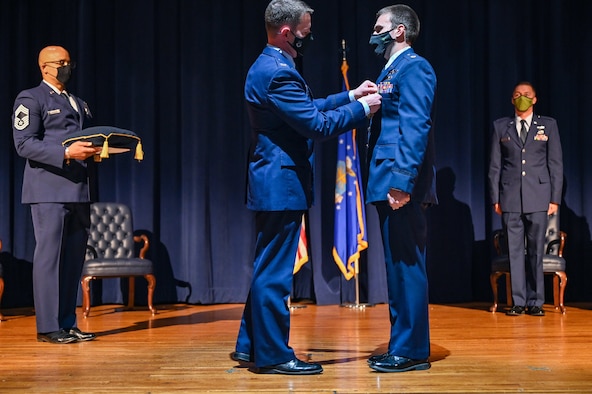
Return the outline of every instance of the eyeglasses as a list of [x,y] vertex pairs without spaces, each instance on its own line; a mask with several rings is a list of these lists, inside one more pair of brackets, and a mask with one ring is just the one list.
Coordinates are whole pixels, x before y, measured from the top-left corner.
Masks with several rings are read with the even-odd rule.
[[44,63],[44,65],[46,65],[50,63],[54,64],[58,64],[61,67],[69,65],[72,69],[75,69],[76,67],[76,62],[69,61],[65,60],[60,60],[56,61],[49,61]]

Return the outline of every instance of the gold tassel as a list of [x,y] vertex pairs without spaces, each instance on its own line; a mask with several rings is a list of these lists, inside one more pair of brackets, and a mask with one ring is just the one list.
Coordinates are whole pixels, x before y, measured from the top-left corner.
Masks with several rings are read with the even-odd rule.
[[106,137],[100,154],[100,158],[102,159],[105,158],[109,158],[109,153],[108,149],[109,149],[108,143],[108,139]]
[[138,144],[137,144],[135,153],[134,158],[139,161],[142,161],[144,157],[144,153],[142,148],[142,144],[141,141],[138,141]]

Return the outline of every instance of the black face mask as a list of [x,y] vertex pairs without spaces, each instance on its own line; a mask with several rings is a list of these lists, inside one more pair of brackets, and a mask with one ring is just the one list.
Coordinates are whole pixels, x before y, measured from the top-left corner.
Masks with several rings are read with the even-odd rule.
[[72,66],[69,64],[57,68],[57,74],[56,79],[61,83],[65,85],[66,85],[70,78],[72,73]]
[[303,38],[301,38],[297,36],[290,30],[293,36],[294,34],[295,39],[293,43],[289,43],[295,50],[296,51],[298,56],[302,58],[305,48],[308,47],[309,43],[314,40],[312,33],[312,32]]
[[369,41],[369,44],[374,47],[374,51],[378,56],[383,57],[389,44],[396,40],[390,36],[390,32],[395,29],[392,29],[388,31],[380,34],[372,35]]

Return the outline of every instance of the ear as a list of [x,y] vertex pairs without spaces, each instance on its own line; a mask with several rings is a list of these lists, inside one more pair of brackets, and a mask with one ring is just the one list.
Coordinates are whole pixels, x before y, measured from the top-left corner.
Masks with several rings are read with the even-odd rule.
[[393,35],[395,40],[399,42],[400,42],[407,39],[405,37],[406,30],[405,26],[402,24],[398,24],[393,31],[394,34]]
[[537,97],[536,96],[533,98],[532,105],[536,104],[537,100]]
[[290,34],[290,27],[286,25],[282,27],[279,30],[278,34],[285,36],[287,39],[289,32]]

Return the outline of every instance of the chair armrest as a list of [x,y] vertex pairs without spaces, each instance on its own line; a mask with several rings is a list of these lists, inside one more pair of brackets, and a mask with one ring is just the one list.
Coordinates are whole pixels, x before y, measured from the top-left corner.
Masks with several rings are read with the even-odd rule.
[[140,243],[144,243],[143,244],[139,252],[139,258],[144,259],[147,252],[149,248],[149,241],[148,237],[144,234],[139,234],[141,235],[134,235],[133,240],[134,238],[134,242]]
[[559,233],[560,237],[560,244],[558,252],[558,256],[561,257],[563,257],[563,252],[567,235],[564,231],[560,231]]
[[86,249],[91,253],[94,259],[96,259],[98,258],[98,254],[96,250],[93,246],[89,245],[86,245]]
[[498,230],[495,230],[493,234],[493,242],[495,250],[498,256],[501,255],[502,255],[502,249],[500,243],[500,239],[503,235],[503,230]]
[[549,241],[545,253],[548,254],[552,254],[550,253],[553,247],[557,246],[557,256],[562,257],[563,257],[563,251],[564,249],[566,236],[567,236],[565,232],[561,231],[559,231],[559,238]]

